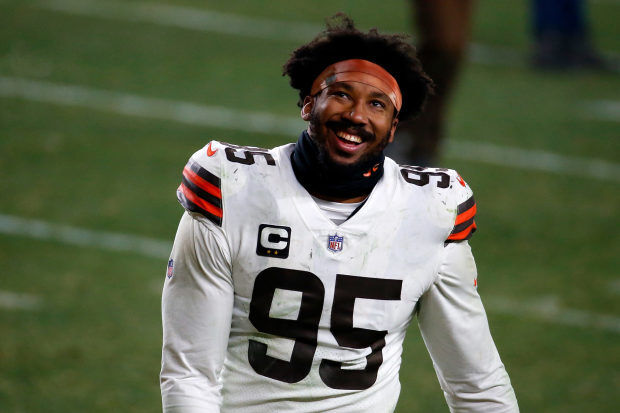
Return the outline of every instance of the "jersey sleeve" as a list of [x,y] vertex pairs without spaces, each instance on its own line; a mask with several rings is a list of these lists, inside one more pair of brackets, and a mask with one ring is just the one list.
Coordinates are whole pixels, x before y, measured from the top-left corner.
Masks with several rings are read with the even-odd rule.
[[507,373],[491,336],[485,311],[477,291],[477,272],[473,256],[467,241],[445,245],[443,260],[436,281],[422,297],[420,301],[418,320],[422,335],[433,362],[438,378],[451,412],[473,412],[514,413],[519,411],[516,398]]
[[221,165],[220,158],[224,149],[217,141],[211,141],[208,145],[193,154],[183,169],[181,183],[177,190],[177,198],[180,203],[187,211],[199,214],[216,225],[222,226],[223,212],[221,182]]
[[445,242],[450,243],[465,241],[470,239],[476,230],[476,226],[475,217],[477,209],[473,193],[470,187],[456,171],[450,171],[450,185],[451,189],[450,194],[451,202],[454,207],[455,216],[452,230]]
[[231,322],[234,295],[232,282],[230,253],[222,230],[209,220],[202,219],[196,214],[185,213],[181,219],[168,265],[168,271],[162,294],[163,348],[160,381],[163,409],[165,413],[219,412],[221,401],[221,374],[226,353]]

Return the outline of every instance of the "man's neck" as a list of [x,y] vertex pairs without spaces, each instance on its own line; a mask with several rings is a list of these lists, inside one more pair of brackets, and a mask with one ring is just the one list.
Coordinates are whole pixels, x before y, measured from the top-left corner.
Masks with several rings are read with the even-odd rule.
[[306,131],[300,137],[291,156],[293,170],[298,181],[312,195],[323,200],[342,203],[360,202],[366,199],[371,192],[383,173],[383,154],[377,155],[376,160],[369,160],[364,164],[355,165],[351,168],[333,168],[324,162],[320,161],[321,154],[317,145],[310,137]]

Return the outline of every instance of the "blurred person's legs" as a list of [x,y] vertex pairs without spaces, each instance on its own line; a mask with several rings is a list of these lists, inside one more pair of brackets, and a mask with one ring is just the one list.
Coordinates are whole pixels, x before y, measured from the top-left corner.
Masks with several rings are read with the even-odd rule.
[[586,6],[583,0],[531,0],[531,9],[532,29],[534,37],[534,47],[532,61],[534,67],[545,69],[594,68],[603,68],[604,62],[591,43],[586,13]]
[[422,114],[412,121],[399,125],[397,136],[388,155],[402,163],[423,166],[434,166],[438,161],[440,145],[443,137],[447,104],[465,54],[470,34],[473,0],[412,0],[411,4],[415,9],[415,23],[418,34],[417,45],[419,57],[426,72],[436,84],[435,95],[431,96]]

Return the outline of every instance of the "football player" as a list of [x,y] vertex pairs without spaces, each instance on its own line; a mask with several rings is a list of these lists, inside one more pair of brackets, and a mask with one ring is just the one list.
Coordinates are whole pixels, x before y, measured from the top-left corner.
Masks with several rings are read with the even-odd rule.
[[294,51],[283,70],[299,93],[301,116],[309,125],[296,142],[269,150],[213,141],[192,155],[184,169],[177,197],[184,209],[167,269],[163,295],[163,346],[161,388],[164,412],[393,412],[400,393],[399,371],[406,328],[416,316],[450,410],[462,412],[518,412],[517,401],[506,371],[496,350],[476,287],[477,273],[468,240],[475,231],[476,205],[470,188],[454,170],[398,165],[382,153],[392,140],[398,123],[418,113],[433,85],[423,71],[412,48],[402,36],[358,31],[348,17],[342,15],[316,38]]

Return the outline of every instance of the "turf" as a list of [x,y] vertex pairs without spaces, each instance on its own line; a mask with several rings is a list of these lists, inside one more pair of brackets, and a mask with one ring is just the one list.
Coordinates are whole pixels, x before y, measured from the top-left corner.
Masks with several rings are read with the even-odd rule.
[[[492,303],[503,299],[533,307],[547,299],[562,308],[613,316],[617,327],[619,314],[620,197],[618,181],[465,161],[456,156],[443,159],[444,165],[458,169],[474,189],[479,207],[479,230],[472,241],[480,275],[479,290],[487,304],[492,331],[524,412],[612,412],[618,408],[620,380],[620,334],[594,325],[578,326],[543,320],[527,311],[506,313]],[[41,302],[36,310],[0,308],[0,412],[112,411],[147,412],[160,410],[158,379],[161,345],[159,301],[166,260],[71,245],[0,233],[1,291],[35,295]],[[91,109],[34,102],[20,98],[0,97],[0,213],[100,231],[113,231],[171,241],[182,210],[173,196],[187,156],[211,139],[268,147],[291,141],[294,137],[194,126],[171,121],[125,116]],[[289,39],[269,40],[168,27],[150,23],[67,14],[39,7],[35,1],[1,0],[0,5],[0,75],[267,113],[297,117],[296,96],[280,73],[282,63],[299,42]],[[515,64],[468,63],[450,107],[448,134],[454,141],[475,141],[620,163],[619,123],[588,118],[583,114],[584,101],[619,100],[619,73],[538,73],[527,66],[529,44],[527,2],[477,1],[473,38],[474,43],[514,51]],[[226,1],[171,0],[164,3],[246,16],[321,25],[325,16],[341,10],[349,13],[363,26],[395,31],[411,29],[407,2],[386,0],[378,8],[375,1]],[[401,375],[403,389],[397,412],[447,412],[433,368],[416,327],[412,325],[407,339]],[[612,1],[589,2],[594,40],[602,49],[618,53],[620,6]]]

